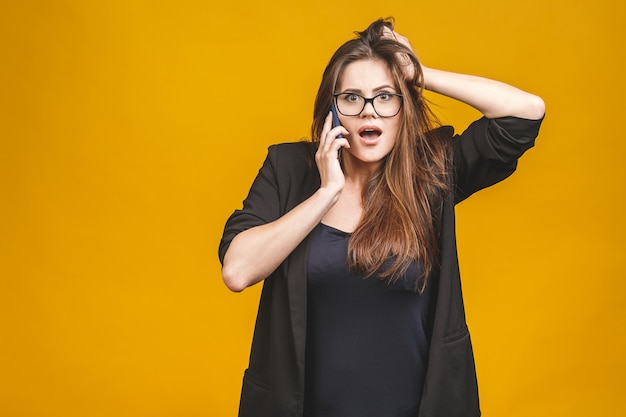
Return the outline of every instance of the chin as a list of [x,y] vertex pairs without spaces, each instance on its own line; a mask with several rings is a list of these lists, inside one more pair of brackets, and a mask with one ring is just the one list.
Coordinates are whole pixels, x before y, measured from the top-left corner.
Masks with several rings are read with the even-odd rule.
[[379,152],[375,151],[360,151],[358,152],[349,152],[352,158],[355,162],[367,164],[379,164],[386,158],[389,153],[383,151]]

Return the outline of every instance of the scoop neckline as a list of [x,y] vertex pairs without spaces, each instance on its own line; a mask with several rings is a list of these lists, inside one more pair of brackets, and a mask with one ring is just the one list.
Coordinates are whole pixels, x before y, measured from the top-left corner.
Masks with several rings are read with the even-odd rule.
[[348,232],[337,228],[326,224],[322,222],[320,222],[321,225],[326,228],[341,234],[344,235],[349,235],[353,232]]

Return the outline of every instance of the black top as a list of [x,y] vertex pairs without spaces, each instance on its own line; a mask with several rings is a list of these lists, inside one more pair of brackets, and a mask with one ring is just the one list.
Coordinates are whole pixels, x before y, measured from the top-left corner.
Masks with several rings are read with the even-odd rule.
[[349,234],[321,223],[312,236],[308,267],[308,301],[305,379],[305,417],[417,417],[426,368],[428,351],[428,289],[420,295],[414,288],[418,271],[416,264],[409,268],[405,276],[391,284],[375,276],[365,279],[363,274],[350,273],[346,269],[346,259]]

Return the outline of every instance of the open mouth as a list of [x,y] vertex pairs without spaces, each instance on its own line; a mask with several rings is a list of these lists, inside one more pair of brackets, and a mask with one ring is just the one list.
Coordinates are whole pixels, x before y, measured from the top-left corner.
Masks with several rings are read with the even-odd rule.
[[358,133],[361,138],[365,141],[368,142],[375,141],[379,138],[382,133],[381,129],[375,126],[364,126],[359,129]]

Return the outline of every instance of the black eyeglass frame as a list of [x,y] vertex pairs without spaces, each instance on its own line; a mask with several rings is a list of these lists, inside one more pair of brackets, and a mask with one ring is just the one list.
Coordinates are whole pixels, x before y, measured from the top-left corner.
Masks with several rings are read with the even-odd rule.
[[[340,92],[338,93],[333,93],[333,96],[337,110],[341,114],[348,117],[355,116],[359,116],[364,110],[367,103],[371,103],[373,108],[375,112],[379,117],[384,118],[395,117],[399,113],[402,108],[403,104],[403,95],[399,94],[382,92],[370,98],[367,98],[361,95],[356,93],[346,92]],[[383,116],[379,114],[375,107],[374,102],[375,99],[382,95],[396,96],[400,98],[400,105],[396,113],[392,115],[388,116]],[[344,113],[339,109],[338,98],[341,95],[355,95],[361,97],[364,101],[362,109],[356,114],[349,115]]]

